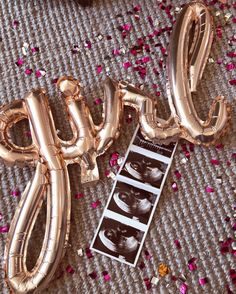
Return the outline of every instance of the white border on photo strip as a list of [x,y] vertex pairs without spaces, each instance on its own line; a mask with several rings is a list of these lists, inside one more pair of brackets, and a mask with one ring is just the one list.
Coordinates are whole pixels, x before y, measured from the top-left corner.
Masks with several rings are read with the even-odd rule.
[[[154,214],[165,182],[177,147],[178,143],[177,141],[172,153],[171,157],[165,157],[169,162],[163,161],[163,155],[157,159],[157,157],[154,158],[158,160],[162,158],[161,162],[166,162],[168,165],[164,175],[160,189],[154,188],[151,186],[143,184],[120,175],[119,174],[122,169],[123,168],[129,153],[134,145],[136,147],[155,154],[154,152],[144,149],[132,144],[138,131],[139,127],[137,127],[132,138],[131,143],[127,151],[123,162],[120,168],[118,173],[108,200],[103,212],[103,213],[91,244],[90,249],[96,252],[111,258],[118,261],[129,265],[135,267],[138,261],[141,252]],[[117,221],[123,220],[123,223],[129,226],[140,230],[144,232],[143,238],[142,239],[133,264],[128,262],[127,261],[111,255],[95,248],[93,246],[101,227],[104,217],[108,217]],[[108,209],[108,205],[109,205],[115,189],[118,181],[129,184],[130,185],[152,193],[157,196],[152,209],[147,225],[144,224],[114,212]]]

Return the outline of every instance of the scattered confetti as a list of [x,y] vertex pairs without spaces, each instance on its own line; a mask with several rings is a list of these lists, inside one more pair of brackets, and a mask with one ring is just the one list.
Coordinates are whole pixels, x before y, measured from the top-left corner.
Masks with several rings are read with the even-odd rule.
[[5,226],[0,226],[0,233],[7,233],[9,230],[9,225],[3,225]]
[[90,248],[86,248],[85,251],[87,258],[89,259],[93,258],[92,252],[91,252]]
[[97,273],[95,271],[91,272],[90,274],[88,274],[90,278],[94,280],[95,279],[97,278]]
[[20,191],[19,190],[15,190],[11,192],[11,194],[13,197],[17,197],[20,196]]
[[24,60],[21,58],[19,58],[16,62],[16,64],[19,68],[20,67],[24,64]]
[[178,191],[178,187],[176,182],[173,182],[172,185],[172,189],[175,193],[176,192]]
[[99,105],[103,103],[103,100],[100,98],[96,98],[94,101],[95,106],[96,105]]
[[96,208],[100,206],[101,204],[100,200],[96,200],[96,201],[91,203],[91,207],[95,209]]
[[149,278],[144,278],[144,282],[146,286],[146,289],[149,290],[151,289],[152,285]]
[[166,276],[169,272],[169,270],[168,266],[162,263],[162,264],[159,265],[158,270],[159,275],[162,277]]
[[25,70],[25,74],[27,75],[31,75],[33,71],[32,69],[28,68],[26,69]]
[[182,177],[181,173],[177,170],[174,172],[177,179],[180,179]]
[[70,274],[74,274],[75,271],[71,265],[68,265],[66,268],[66,272]]
[[150,251],[146,250],[144,251],[145,257],[146,260],[150,260],[152,257],[149,252]]
[[180,240],[175,240],[174,243],[177,249],[181,249],[181,245],[179,241]]
[[208,283],[208,279],[205,277],[206,278],[201,278],[199,279],[199,283],[200,285],[204,285]]
[[182,283],[180,287],[180,292],[183,294],[187,293],[188,287],[186,283]]
[[100,74],[101,73],[103,68],[102,65],[98,65],[96,69],[97,73]]
[[78,256],[82,257],[84,253],[83,254],[83,249],[81,248],[77,250],[77,252]]
[[124,62],[123,65],[124,68],[127,69],[132,66],[132,63],[128,61],[126,62]]
[[196,258],[191,258],[188,262],[188,267],[190,271],[195,271],[197,268],[196,262]]
[[104,271],[102,272],[103,276],[105,282],[106,280],[106,282],[110,280],[111,278],[107,271]]
[[74,198],[77,199],[79,199],[84,198],[84,194],[82,193],[79,193],[75,194]]
[[158,277],[152,277],[151,282],[151,284],[157,285],[159,282],[160,281]]
[[207,193],[211,193],[215,191],[213,187],[209,186],[208,185],[205,189],[205,190]]

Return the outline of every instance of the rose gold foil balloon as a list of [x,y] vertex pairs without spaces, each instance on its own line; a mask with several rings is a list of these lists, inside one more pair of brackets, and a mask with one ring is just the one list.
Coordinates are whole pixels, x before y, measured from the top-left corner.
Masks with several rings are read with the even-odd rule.
[[213,20],[207,7],[201,2],[192,2],[184,7],[180,12],[173,31],[169,48],[168,67],[168,77],[169,83],[167,91],[171,110],[176,124],[181,130],[181,137],[186,139],[196,144],[203,144],[207,145],[214,142],[222,135],[226,128],[229,117],[229,107],[223,96],[218,96],[211,105],[208,117],[206,121],[201,120],[198,116],[193,103],[192,93],[196,91],[198,83],[202,76],[209,54],[213,38]]
[[[65,98],[66,108],[73,136],[69,141],[64,141],[58,138],[53,119],[46,94],[44,90],[34,90],[26,95],[25,99],[13,102],[0,109],[0,156],[6,163],[20,165],[29,164],[36,167],[35,175],[26,187],[12,222],[6,243],[5,260],[6,280],[12,291],[16,293],[39,292],[50,282],[63,255],[67,244],[70,224],[70,189],[67,165],[77,163],[81,165],[81,182],[85,183],[99,179],[99,175],[96,158],[104,153],[118,136],[124,107],[129,106],[135,109],[138,115],[141,130],[144,137],[149,140],[161,142],[166,144],[179,138],[183,138],[198,144],[206,144],[213,143],[224,131],[228,121],[229,113],[228,107],[223,97],[216,98],[211,107],[208,119],[204,122],[198,117],[193,104],[191,93],[195,91],[198,82],[201,78],[211,46],[212,38],[212,19],[205,5],[198,2],[193,2],[182,9],[175,26],[171,39],[168,63],[168,92],[171,114],[168,120],[159,119],[156,114],[156,105],[153,99],[147,96],[141,91],[128,83],[107,79],[104,84],[104,98],[103,121],[100,125],[95,125],[88,106],[84,98],[80,93],[80,83],[72,77],[63,77],[58,80],[57,86]],[[47,200],[47,211],[46,228],[42,248],[37,261],[33,269],[28,271],[26,264],[28,242],[42,204],[44,194]],[[32,144],[27,147],[21,147],[14,144],[11,140],[9,131],[12,125],[25,118],[29,120],[32,137]]]

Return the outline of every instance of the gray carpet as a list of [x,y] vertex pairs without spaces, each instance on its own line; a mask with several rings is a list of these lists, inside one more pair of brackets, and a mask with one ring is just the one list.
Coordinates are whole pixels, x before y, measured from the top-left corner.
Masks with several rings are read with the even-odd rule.
[[[231,8],[219,9],[219,4],[211,6],[217,25],[222,25],[222,38],[216,37],[211,53],[214,62],[209,62],[206,69],[196,97],[196,108],[202,117],[206,117],[212,98],[219,94],[225,95],[233,106],[233,122],[229,134],[223,139],[224,149],[196,147],[187,162],[181,148],[181,142],[176,154],[138,264],[144,262],[145,268],[132,268],[95,253],[90,260],[86,255],[78,256],[77,251],[80,247],[84,250],[89,246],[109,195],[113,182],[105,176],[105,170],[109,168],[110,154],[115,151],[124,154],[136,125],[134,115],[132,123],[125,123],[130,111],[125,112],[122,134],[106,155],[98,159],[101,179],[98,183],[85,187],[80,185],[80,172],[78,166],[70,166],[70,175],[72,191],[72,221],[70,239],[70,245],[58,271],[57,276],[43,293],[143,293],[147,291],[144,280],[158,275],[158,267],[160,263],[166,263],[170,269],[170,274],[160,280],[159,285],[153,285],[149,293],[179,293],[180,280],[173,282],[170,277],[185,275],[189,293],[227,293],[226,285],[236,294],[236,289],[231,280],[229,271],[236,268],[236,257],[229,253],[222,255],[220,251],[220,241],[229,238],[236,238],[232,227],[235,222],[236,204],[235,180],[236,166],[232,155],[236,148],[235,139],[236,124],[235,117],[235,86],[229,84],[229,80],[235,78],[235,70],[227,71],[224,63],[233,63],[232,58],[226,56],[228,52],[235,52],[235,44],[232,40],[234,34],[232,16],[224,26],[226,13],[234,14],[233,1],[228,0]],[[62,75],[72,75],[80,79],[94,118],[97,123],[101,120],[101,105],[95,106],[93,100],[102,96],[102,83],[107,73],[118,79],[124,79],[142,85],[151,95],[155,95],[155,91],[160,91],[158,115],[166,118],[169,112],[165,90],[165,68],[161,69],[159,63],[163,56],[159,47],[154,45],[159,43],[166,48],[168,44],[169,36],[166,32],[145,41],[149,45],[152,53],[142,52],[135,56],[130,53],[130,48],[137,44],[137,40],[152,33],[157,28],[170,27],[171,23],[164,10],[159,7],[159,1],[151,0],[130,1],[126,0],[104,0],[94,1],[92,7],[83,7],[75,0],[0,0],[0,99],[2,104],[24,97],[25,93],[34,87],[45,87],[50,95],[50,103],[57,126],[60,130],[60,136],[65,139],[70,137],[70,130],[65,116],[63,99],[58,93],[52,80]],[[34,172],[32,168],[7,167],[1,163],[0,168],[0,211],[3,216],[0,226],[10,223],[20,198],[11,196],[11,192],[18,189],[21,193]],[[46,214],[42,211],[30,242],[29,267],[33,265],[40,247],[44,228],[43,223]],[[151,56],[151,61],[146,64],[147,73],[144,80],[133,69],[136,60],[144,56]],[[14,140],[18,144],[27,144],[27,124],[22,124],[13,130]],[[0,234],[0,248],[1,252],[0,273],[3,278],[3,252],[7,234]],[[188,259],[197,258],[197,270],[190,272],[188,268]],[[128,23],[133,26],[124,39],[119,27]],[[5,294],[9,292],[2,278],[0,284],[0,292]],[[113,56],[112,49],[124,48],[124,52],[118,56]],[[44,69],[47,75],[37,78],[34,74],[39,69]],[[91,201],[101,200],[101,205],[95,209],[91,209]],[[102,271],[107,271],[111,277],[110,281],[104,282]],[[209,282],[202,287],[197,280],[206,276]],[[23,43],[29,44],[28,53],[23,57],[22,50]],[[124,70],[122,63],[131,60],[133,67]],[[171,186],[174,180],[178,183],[179,192],[173,192]],[[19,67],[14,63],[21,57],[25,60],[23,66]],[[67,265],[71,265],[75,271],[73,275],[66,272]],[[85,194],[84,198],[75,200],[74,195],[80,192]],[[179,7],[186,1],[172,1],[172,5]],[[214,193],[206,193],[205,189],[209,185],[215,189]],[[220,159],[220,165],[211,165],[211,159]],[[141,4],[141,12],[135,12],[132,7]],[[180,242],[182,249],[177,249],[174,242],[177,238]],[[91,49],[85,48],[86,39],[92,42]],[[180,171],[182,178],[177,180],[175,176],[176,169]],[[143,250],[148,250],[152,258],[148,261]],[[29,49],[38,46],[40,51],[33,54]],[[98,279],[93,279],[88,275],[95,270]],[[104,67],[99,75],[96,71],[98,64]],[[28,67],[34,72],[29,76],[24,73]],[[78,45],[79,51],[73,55],[74,45]],[[220,65],[215,61],[220,58],[224,61]],[[159,76],[153,72],[154,67],[160,72]],[[153,89],[152,84],[158,84],[158,90]],[[135,20],[134,14],[138,14],[141,19]],[[222,180],[221,184],[216,180],[219,176]],[[153,21],[153,27],[150,21],[150,15]],[[224,221],[229,216],[229,222]]]

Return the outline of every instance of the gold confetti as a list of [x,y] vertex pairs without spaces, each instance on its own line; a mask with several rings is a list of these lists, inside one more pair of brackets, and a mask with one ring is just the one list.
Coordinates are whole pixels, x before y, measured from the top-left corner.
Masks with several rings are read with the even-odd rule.
[[169,272],[169,270],[168,266],[162,263],[162,264],[159,265],[158,270],[159,275],[162,277],[166,276]]

